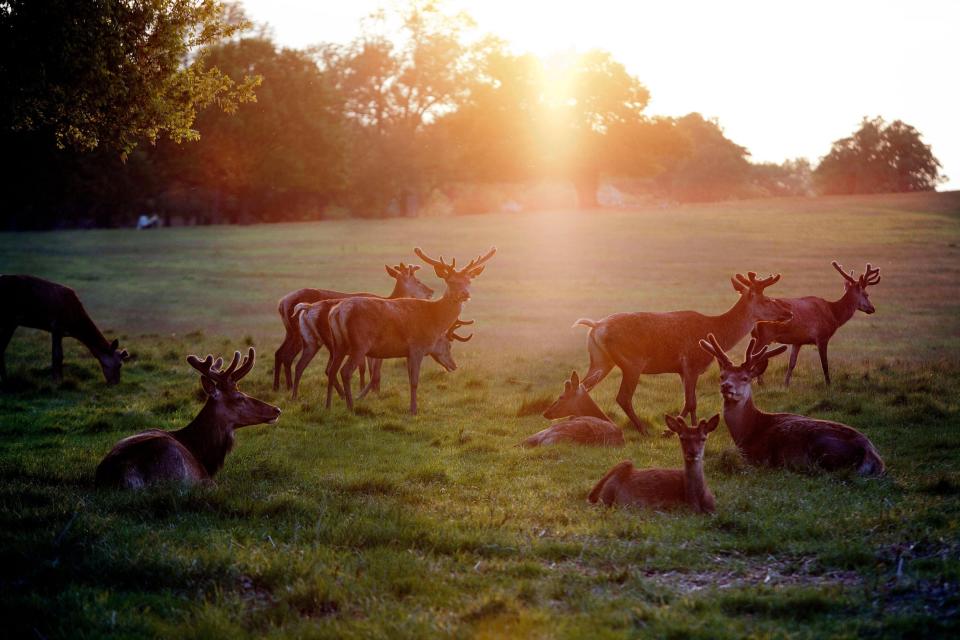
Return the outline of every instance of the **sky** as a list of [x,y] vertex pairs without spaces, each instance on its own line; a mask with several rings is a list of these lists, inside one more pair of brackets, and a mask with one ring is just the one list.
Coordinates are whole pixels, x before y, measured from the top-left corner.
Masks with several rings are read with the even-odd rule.
[[[652,92],[648,114],[680,116],[695,111],[718,120],[729,138],[751,150],[753,161],[777,161],[804,156],[815,163],[829,151],[831,142],[854,132],[864,116],[901,120],[919,129],[950,179],[939,189],[960,189],[960,89],[955,68],[960,61],[960,0],[806,0],[802,3],[772,0],[549,1],[541,0],[447,0],[450,11],[465,10],[476,19],[478,30],[503,37],[516,53],[530,52],[542,56],[600,48],[608,51]],[[244,7],[253,22],[268,24],[277,43],[296,48],[323,42],[348,42],[360,33],[362,19],[386,2],[382,0],[243,0]]]

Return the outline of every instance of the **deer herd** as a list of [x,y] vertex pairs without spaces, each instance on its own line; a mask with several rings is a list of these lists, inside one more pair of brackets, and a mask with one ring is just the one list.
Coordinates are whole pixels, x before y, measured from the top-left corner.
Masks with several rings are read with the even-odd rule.
[[[844,424],[792,414],[764,412],[753,404],[752,381],[761,382],[770,358],[791,349],[784,385],[789,385],[801,346],[811,344],[817,346],[826,384],[831,384],[826,349],[831,336],[858,311],[875,313],[866,290],[880,281],[879,270],[868,264],[860,277],[832,262],[844,280],[845,293],[834,302],[815,297],[784,299],[768,297],[767,290],[781,278],[737,274],[730,280],[739,299],[723,314],[711,316],[692,311],[616,313],[599,320],[580,318],[573,325],[587,327],[588,369],[582,380],[574,371],[557,399],[542,415],[557,422],[523,440],[518,446],[533,447],[559,444],[624,447],[623,430],[591,399],[590,393],[616,366],[622,374],[616,401],[641,435],[650,431],[634,410],[633,398],[641,374],[676,373],[683,383],[684,403],[678,416],[665,415],[667,434],[677,434],[683,458],[683,469],[636,469],[630,460],[614,465],[588,493],[588,501],[662,509],[684,505],[701,514],[715,511],[715,501],[704,476],[705,441],[720,423],[720,414],[697,420],[696,383],[714,360],[719,364],[723,420],[743,458],[752,465],[811,471],[850,469],[861,475],[881,476],[886,468],[874,445],[864,434]],[[417,278],[418,265],[385,266],[395,285],[389,296],[305,288],[282,297],[278,309],[286,336],[274,356],[274,391],[280,390],[281,371],[292,398],[297,398],[304,371],[321,349],[327,350],[325,407],[330,408],[335,391],[348,407],[380,387],[382,359],[405,358],[408,377],[410,414],[418,414],[417,392],[422,362],[428,355],[449,372],[458,368],[452,354],[453,343],[471,340],[456,331],[473,322],[459,319],[474,282],[497,251],[495,247],[458,269],[455,260],[433,259],[418,248],[413,251],[445,284],[443,295],[433,300],[434,290]],[[253,369],[256,354],[251,346],[246,357],[237,352],[227,367],[221,358],[188,356],[187,361],[199,374],[206,402],[194,420],[178,431],[148,430],[118,441],[96,469],[96,482],[100,486],[138,488],[160,482],[198,483],[208,481],[219,471],[234,442],[236,428],[278,421],[281,409],[240,392],[237,383]],[[119,383],[121,366],[129,357],[116,340],[109,343],[86,313],[74,290],[33,276],[0,276],[0,378],[6,379],[4,352],[17,326],[41,329],[52,334],[52,368],[54,380],[62,378],[62,337],[75,337],[99,360],[107,384]],[[726,353],[749,334],[751,338],[742,363],[736,366]],[[354,397],[352,377],[359,372],[360,390]]]

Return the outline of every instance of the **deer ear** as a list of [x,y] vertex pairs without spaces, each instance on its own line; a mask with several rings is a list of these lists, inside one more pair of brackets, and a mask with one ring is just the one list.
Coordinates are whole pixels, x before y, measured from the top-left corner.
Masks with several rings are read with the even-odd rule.
[[396,269],[388,265],[385,265],[385,268],[389,276],[393,277],[394,278],[398,277],[399,273]]
[[111,351],[115,351],[119,348],[119,343],[118,339],[115,339],[111,342],[110,347]]
[[715,430],[719,424],[720,416],[719,414],[716,414],[708,420],[704,421],[701,421],[700,425],[701,429],[704,434],[708,434]]
[[569,381],[565,381],[565,388],[564,393],[567,394],[571,392],[572,386],[570,381],[568,380]]
[[215,382],[211,379],[205,376],[201,376],[201,386],[208,396],[214,397],[218,397],[219,391]]
[[682,434],[685,427],[685,425],[681,419],[672,416],[668,414],[664,415],[667,427],[672,431],[678,434]]
[[124,349],[120,351],[119,355],[120,359],[124,361],[128,360],[130,357],[128,350]]
[[579,388],[580,384],[580,380],[577,372],[573,371],[571,376],[570,381],[573,387],[578,388]]

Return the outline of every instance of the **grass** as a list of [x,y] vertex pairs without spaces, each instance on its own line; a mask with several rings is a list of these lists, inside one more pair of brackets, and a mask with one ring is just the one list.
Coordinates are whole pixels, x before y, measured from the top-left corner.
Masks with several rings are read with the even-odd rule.
[[[49,336],[20,328],[6,353],[10,380],[0,397],[0,614],[14,637],[590,637],[934,637],[955,635],[960,604],[960,247],[960,198],[946,194],[751,202],[632,212],[571,213],[134,231],[95,231],[0,235],[0,272],[32,272],[76,287],[95,320],[134,354],[118,387],[105,388],[95,362],[75,342],[67,341],[64,384],[49,382]],[[760,470],[742,465],[723,427],[708,441],[706,474],[719,506],[715,516],[594,508],[583,500],[596,478],[624,457],[643,467],[681,465],[676,439],[642,438],[629,429],[624,450],[552,448],[525,450],[512,446],[547,423],[537,413],[560,392],[571,370],[586,367],[583,330],[569,329],[574,320],[622,310],[690,308],[719,313],[736,299],[727,279],[736,271],[783,272],[776,294],[837,296],[842,288],[829,260],[859,269],[869,260],[884,271],[872,298],[879,312],[855,317],[830,344],[835,385],[824,387],[815,355],[804,350],[790,390],[782,388],[783,359],[770,367],[767,386],[756,391],[759,406],[844,421],[868,433],[884,456],[890,474],[878,480]],[[413,260],[412,246],[465,260],[493,245],[500,251],[476,284],[464,316],[476,320],[474,341],[454,347],[459,369],[451,375],[428,363],[420,386],[421,416],[409,418],[403,365],[387,363],[382,395],[363,400],[359,413],[321,409],[320,364],[308,369],[298,402],[272,391],[272,353],[282,337],[275,302],[286,291],[308,284],[388,292],[381,264]],[[94,489],[93,468],[117,439],[145,428],[178,428],[199,410],[198,380],[183,358],[190,353],[228,353],[247,344],[256,345],[261,360],[242,388],[284,408],[279,424],[243,429],[215,485],[191,490],[168,486],[134,494]],[[682,404],[677,376],[647,376],[634,396],[638,413],[656,424]],[[697,388],[702,414],[720,409],[715,367]],[[597,401],[622,424],[626,420],[614,401],[619,376],[614,374],[595,391]]]

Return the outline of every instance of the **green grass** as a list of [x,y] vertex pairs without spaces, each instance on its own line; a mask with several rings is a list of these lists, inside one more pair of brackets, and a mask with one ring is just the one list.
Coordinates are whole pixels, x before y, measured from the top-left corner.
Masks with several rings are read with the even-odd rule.
[[[6,354],[11,379],[0,395],[0,609],[8,634],[25,637],[575,637],[598,638],[936,637],[956,634],[960,587],[960,209],[956,194],[749,202],[633,212],[571,213],[237,227],[0,235],[0,272],[30,272],[75,286],[96,321],[135,355],[118,387],[105,387],[96,364],[76,342],[67,341],[64,384],[49,383],[49,336],[20,328]],[[756,402],[768,410],[796,411],[852,424],[873,438],[890,470],[885,479],[805,475],[745,467],[722,427],[708,441],[706,474],[718,502],[715,516],[597,508],[584,502],[588,490],[610,465],[629,457],[639,466],[681,466],[677,439],[641,438],[628,429],[626,449],[516,448],[514,444],[547,424],[537,413],[574,369],[585,370],[584,330],[569,327],[580,316],[597,318],[614,311],[689,308],[719,313],[736,300],[728,279],[736,271],[782,272],[776,295],[840,295],[840,279],[828,264],[834,258],[859,271],[868,260],[883,269],[873,316],[857,315],[830,344],[835,385],[824,387],[815,354],[804,350],[791,389],[782,388],[783,358],[772,366]],[[362,401],[356,414],[319,407],[322,361],[307,371],[299,402],[271,390],[273,352],[282,337],[275,302],[286,291],[308,285],[387,292],[390,284],[381,264],[413,260],[412,246],[463,261],[496,244],[500,252],[476,283],[463,317],[476,320],[474,341],[454,347],[460,369],[450,375],[426,363],[420,389],[421,415],[408,417],[405,375],[398,361],[385,365],[383,394]],[[243,390],[284,408],[279,424],[243,429],[215,485],[187,491],[169,486],[136,494],[94,489],[93,468],[117,439],[145,428],[178,428],[200,409],[197,377],[183,359],[190,353],[228,354],[248,343],[257,347],[260,359]],[[647,376],[634,396],[638,413],[656,424],[682,404],[677,376]],[[701,415],[720,409],[715,366],[699,382]],[[619,376],[613,373],[594,396],[621,424],[626,420],[614,401]]]

